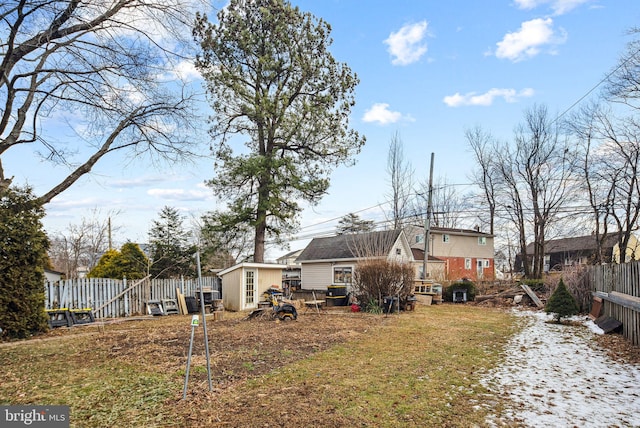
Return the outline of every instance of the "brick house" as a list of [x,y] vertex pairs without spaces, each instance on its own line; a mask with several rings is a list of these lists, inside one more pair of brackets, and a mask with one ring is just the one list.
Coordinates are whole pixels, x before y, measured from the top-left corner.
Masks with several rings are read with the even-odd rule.
[[[472,229],[466,229],[435,227],[430,227],[429,255],[444,262],[443,276],[445,280],[454,280],[465,278],[475,281],[480,280],[495,280],[494,241],[494,235]],[[424,227],[410,226],[404,230],[412,248],[424,249]],[[427,265],[427,278],[433,277],[436,273]]]

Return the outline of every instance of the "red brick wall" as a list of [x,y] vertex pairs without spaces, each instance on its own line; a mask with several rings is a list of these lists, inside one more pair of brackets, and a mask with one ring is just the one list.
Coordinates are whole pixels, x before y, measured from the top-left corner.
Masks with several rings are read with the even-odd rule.
[[[438,257],[441,259],[445,260],[447,264],[446,267],[446,277],[450,280],[457,280],[462,278],[466,278],[474,281],[478,281],[477,268],[477,258],[471,258],[471,269],[465,269],[465,258],[455,257]],[[489,258],[489,267],[483,268],[483,280],[493,280],[495,275],[494,266],[494,260]]]

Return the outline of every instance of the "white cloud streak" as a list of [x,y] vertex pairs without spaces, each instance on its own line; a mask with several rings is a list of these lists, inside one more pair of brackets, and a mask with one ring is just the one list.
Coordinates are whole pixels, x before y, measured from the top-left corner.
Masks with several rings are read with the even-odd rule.
[[566,34],[561,30],[559,35],[553,28],[553,20],[549,18],[544,19],[538,18],[529,21],[523,22],[519,30],[505,35],[502,41],[497,43],[496,57],[510,60],[516,62],[536,56],[546,47],[552,53],[556,45],[566,42]]
[[196,190],[174,189],[162,189],[156,188],[154,189],[149,189],[147,192],[148,195],[157,197],[163,199],[173,201],[199,201],[206,200],[211,198],[211,193],[203,191]]
[[483,94],[478,94],[475,92],[471,92],[464,94],[457,93],[453,95],[444,97],[443,102],[450,107],[473,106],[491,106],[496,98],[503,98],[505,102],[510,103],[518,102],[517,101],[522,98],[534,96],[534,90],[530,88],[526,88],[519,91],[514,89],[498,88],[493,88]]
[[526,10],[531,10],[544,5],[548,5],[553,11],[553,15],[562,15],[567,13],[581,5],[589,2],[591,0],[514,0],[514,2],[518,8]]
[[388,47],[388,51],[392,57],[392,65],[408,65],[417,61],[427,52],[427,45],[423,41],[426,35],[427,25],[427,21],[422,21],[415,24],[408,24],[402,27],[396,32],[392,32],[384,42]]

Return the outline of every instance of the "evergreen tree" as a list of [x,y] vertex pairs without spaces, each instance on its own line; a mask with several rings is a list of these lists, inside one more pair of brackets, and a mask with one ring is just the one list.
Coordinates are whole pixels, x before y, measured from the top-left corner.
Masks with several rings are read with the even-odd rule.
[[[359,79],[346,64],[337,62],[328,50],[332,42],[330,25],[284,0],[232,0],[218,14],[216,23],[210,23],[206,16],[198,16],[194,33],[203,51],[196,59],[196,66],[204,77],[214,113],[211,117],[216,176],[208,183],[220,198],[228,203],[228,227],[233,230],[237,224],[248,224],[254,231],[253,259],[257,262],[264,262],[265,241],[269,238],[277,239],[297,226],[301,209],[298,201],[307,201],[314,206],[326,194],[332,169],[342,164],[350,164],[365,142],[365,138],[349,127],[350,110],[355,103],[354,91]],[[244,136],[245,147],[232,147],[238,135]]]
[[108,278],[121,279],[125,277],[129,279],[140,279],[147,275],[147,271],[149,267],[149,263],[148,259],[137,244],[128,242],[121,247],[120,251],[112,249],[104,253],[96,266],[89,272],[88,276],[96,278]]
[[195,276],[195,270],[193,254],[196,250],[195,246],[190,244],[191,233],[183,228],[183,218],[175,208],[166,206],[160,211],[160,220],[154,220],[149,236],[149,242],[152,248],[152,263],[150,269],[150,274],[155,278],[176,278],[182,276]]
[[561,279],[557,287],[547,302],[545,308],[545,312],[550,313],[554,313],[556,321],[559,322],[562,318],[578,314],[579,313],[579,309],[575,299],[566,287],[561,277]]
[[119,256],[118,250],[114,249],[109,249],[101,256],[96,266],[88,273],[87,277],[98,278],[108,278],[121,279],[122,277],[116,268],[116,260]]
[[353,213],[349,213],[349,214],[340,219],[336,230],[336,235],[351,234],[364,233],[373,231],[375,227],[374,221],[370,220],[365,220],[361,219],[358,215]]
[[42,332],[48,329],[47,316],[44,310],[44,270],[48,263],[47,251],[49,243],[41,222],[44,212],[42,205],[38,203],[29,188],[22,189],[10,187],[0,191],[0,326],[3,335],[13,338],[23,338],[35,333]]
[[123,245],[120,250],[120,256],[117,260],[118,267],[122,272],[123,276],[129,279],[140,279],[147,275],[147,271],[149,268],[149,261],[147,257],[137,244],[129,242]]

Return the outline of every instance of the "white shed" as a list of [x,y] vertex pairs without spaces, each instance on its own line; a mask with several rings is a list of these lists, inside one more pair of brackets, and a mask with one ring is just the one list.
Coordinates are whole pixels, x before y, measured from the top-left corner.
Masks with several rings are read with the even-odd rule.
[[256,308],[264,292],[271,287],[281,288],[282,282],[282,270],[287,266],[280,264],[258,263],[244,262],[223,270],[217,274],[222,280],[222,298],[225,309],[233,311],[239,311]]

